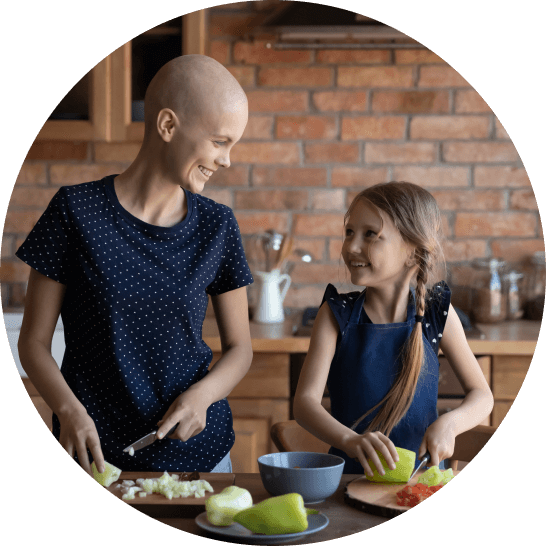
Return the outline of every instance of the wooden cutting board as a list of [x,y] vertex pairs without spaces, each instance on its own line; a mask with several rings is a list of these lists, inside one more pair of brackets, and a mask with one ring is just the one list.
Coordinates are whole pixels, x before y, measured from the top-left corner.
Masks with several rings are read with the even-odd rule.
[[[346,503],[365,512],[384,517],[392,518],[405,512],[411,508],[397,505],[396,493],[401,490],[407,485],[413,485],[417,484],[419,477],[425,471],[419,471],[408,484],[398,483],[377,483],[369,481],[364,477],[351,481],[346,485],[344,498]],[[453,471],[456,477],[459,471]]]
[[[197,498],[193,496],[168,499],[163,495],[157,493],[149,494],[144,497],[139,497],[137,492],[134,499],[121,501],[130,505],[149,516],[157,518],[182,517],[195,517],[200,513],[205,511],[205,502],[211,495],[219,493],[225,488],[234,484],[235,474],[231,473],[209,473],[199,472],[200,478],[210,483],[215,492],[206,492],[205,497]],[[126,479],[135,481],[139,478],[160,478],[164,472],[151,472],[123,471],[119,479],[108,487],[109,491],[121,500],[122,495],[121,488],[115,487]],[[180,474],[175,471],[169,475]]]

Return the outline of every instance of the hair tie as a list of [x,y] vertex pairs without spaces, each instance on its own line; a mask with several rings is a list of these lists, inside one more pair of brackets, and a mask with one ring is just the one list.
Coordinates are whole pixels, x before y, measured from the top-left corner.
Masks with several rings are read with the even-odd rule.
[[418,322],[423,322],[424,316],[420,315],[415,315],[415,321]]

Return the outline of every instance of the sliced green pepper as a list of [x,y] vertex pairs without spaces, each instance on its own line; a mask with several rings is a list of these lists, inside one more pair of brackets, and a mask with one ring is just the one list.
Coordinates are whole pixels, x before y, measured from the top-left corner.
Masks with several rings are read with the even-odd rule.
[[250,492],[245,489],[234,486],[230,486],[225,488],[222,492],[211,496],[206,500],[205,505],[208,520],[211,524],[219,526],[227,526],[233,524],[233,516],[239,512],[252,506],[253,501]]
[[270,498],[263,501],[247,509],[237,513],[233,518],[233,521],[237,522],[253,532],[268,535],[295,533],[305,531],[308,527],[308,520],[307,518],[309,514],[318,514],[317,510],[308,509],[304,507],[303,497],[297,493],[292,493]]

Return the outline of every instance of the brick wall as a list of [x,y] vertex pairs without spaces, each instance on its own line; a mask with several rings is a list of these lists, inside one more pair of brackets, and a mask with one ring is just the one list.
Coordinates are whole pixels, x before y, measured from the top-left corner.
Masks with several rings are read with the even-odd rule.
[[[214,174],[204,194],[234,208],[251,261],[256,258],[252,235],[270,228],[293,231],[297,247],[310,251],[313,263],[298,262],[292,272],[293,283],[285,302],[286,307],[300,308],[319,304],[327,282],[352,290],[340,261],[343,214],[354,195],[367,185],[386,180],[407,180],[426,187],[437,199],[443,214],[446,237],[445,251],[450,281],[456,289],[454,303],[464,309],[468,306],[469,261],[479,257],[501,257],[520,268],[534,251],[545,249],[537,205],[529,180],[513,144],[494,113],[463,77],[432,52],[424,49],[333,50],[274,50],[264,41],[245,41],[244,34],[267,15],[266,2],[242,2],[212,9],[210,21],[210,55],[226,66],[242,84],[249,98],[250,118],[243,139],[233,148],[231,169]],[[125,168],[136,155],[139,143],[45,142],[34,143],[17,180],[7,214],[2,247],[2,300],[5,310],[21,307],[29,268],[12,256],[59,186],[93,180]]]

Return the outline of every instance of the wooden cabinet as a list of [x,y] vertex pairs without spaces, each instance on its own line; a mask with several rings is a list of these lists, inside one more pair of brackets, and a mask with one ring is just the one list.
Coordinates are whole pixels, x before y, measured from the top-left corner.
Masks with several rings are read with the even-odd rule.
[[[234,472],[258,472],[257,459],[260,455],[277,451],[270,437],[270,429],[275,422],[290,420],[290,405],[304,357],[309,345],[309,338],[294,336],[292,324],[288,321],[281,325],[258,325],[251,322],[250,327],[254,355],[252,364],[247,374],[228,396],[232,411],[236,440],[231,452]],[[484,327],[487,337],[483,340],[469,340],[469,344],[494,394],[495,402],[492,414],[483,424],[499,425],[505,417],[521,387],[531,362],[539,332],[540,324],[529,321],[515,321],[497,326]],[[464,392],[458,380],[444,357],[440,354],[439,413],[455,409],[461,403]],[[206,318],[203,330],[203,339],[213,352],[212,367],[221,356],[221,345],[215,320]],[[28,379],[23,379],[28,392],[44,421],[51,427],[51,412]],[[329,410],[329,397],[322,401]]]
[[[83,79],[74,88],[86,87],[88,95],[85,99],[87,112],[86,119],[51,119],[46,122],[36,139],[57,140],[137,141],[142,139],[145,124],[140,121],[133,122],[132,110],[133,66],[134,60],[131,40],[97,64]],[[178,17],[176,21],[180,28],[174,29],[167,22],[144,33],[134,39],[145,36],[166,37],[179,37],[180,48],[176,55],[185,54],[206,54],[207,26],[207,10],[201,10]]]

